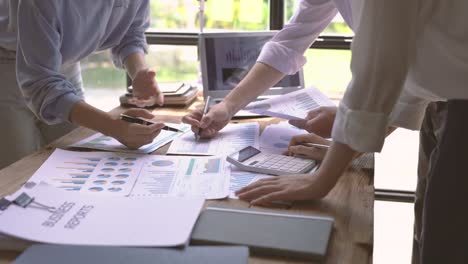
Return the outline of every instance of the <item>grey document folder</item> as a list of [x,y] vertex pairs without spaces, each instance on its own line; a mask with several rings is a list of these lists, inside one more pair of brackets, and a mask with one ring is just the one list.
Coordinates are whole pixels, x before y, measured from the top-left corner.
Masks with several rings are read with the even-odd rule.
[[248,248],[244,247],[187,247],[183,249],[149,248],[130,248],[108,247],[70,246],[46,245],[34,245],[28,249],[13,262],[15,264],[63,264],[61,263],[72,264],[97,263],[102,264],[126,264],[130,263],[135,264],[184,264],[188,263],[199,264],[247,264],[249,255]]
[[291,214],[274,211],[259,210],[236,208],[214,207],[208,207],[200,216],[194,228],[191,240],[191,244],[213,244],[236,245],[247,245],[252,253],[311,259],[320,259],[326,256],[327,249],[334,222],[333,218],[310,215]]

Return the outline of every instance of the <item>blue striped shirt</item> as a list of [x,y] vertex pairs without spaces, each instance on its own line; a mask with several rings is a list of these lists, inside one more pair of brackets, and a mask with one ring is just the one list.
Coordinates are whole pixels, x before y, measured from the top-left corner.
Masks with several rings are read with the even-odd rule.
[[[63,122],[68,120],[69,114],[74,104],[83,99],[64,75],[60,73],[60,69],[76,63],[94,52],[111,49],[114,65],[122,68],[126,57],[134,53],[147,53],[147,46],[144,33],[149,26],[149,0],[21,0],[0,0],[0,35],[0,46],[7,48],[11,47],[12,39],[16,41],[17,61],[17,80],[28,105],[41,119],[50,124]],[[9,11],[17,9],[17,17],[15,22],[14,13]]]

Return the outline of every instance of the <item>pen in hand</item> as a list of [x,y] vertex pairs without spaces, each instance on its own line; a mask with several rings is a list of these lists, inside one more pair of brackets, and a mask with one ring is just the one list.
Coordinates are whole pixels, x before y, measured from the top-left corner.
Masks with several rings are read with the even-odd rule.
[[[201,121],[208,111],[211,98],[210,96],[207,96],[202,114],[202,116],[200,120],[200,123]],[[196,134],[195,132],[195,139],[197,142],[200,138],[200,137],[202,131],[201,126]]]
[[[127,122],[140,124],[143,125],[150,125],[155,124],[153,121],[137,117],[135,117],[123,114],[120,114],[120,119]],[[177,128],[165,125],[162,129],[174,132],[185,132]]]
[[303,143],[299,143],[299,145],[301,145],[311,147],[315,147],[321,149],[328,149],[330,146],[322,144],[310,143],[305,142]]

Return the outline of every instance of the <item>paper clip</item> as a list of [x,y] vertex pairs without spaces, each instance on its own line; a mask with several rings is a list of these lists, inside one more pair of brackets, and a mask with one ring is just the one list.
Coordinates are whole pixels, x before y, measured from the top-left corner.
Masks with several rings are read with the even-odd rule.
[[53,213],[54,212],[56,211],[56,207],[48,206],[43,204],[36,201],[34,197],[31,197],[27,194],[23,192],[23,193],[16,198],[13,202],[15,204],[21,207],[25,208],[27,207],[40,209],[48,211]]
[[4,211],[10,206],[12,202],[5,198],[1,198],[0,201],[0,211]]

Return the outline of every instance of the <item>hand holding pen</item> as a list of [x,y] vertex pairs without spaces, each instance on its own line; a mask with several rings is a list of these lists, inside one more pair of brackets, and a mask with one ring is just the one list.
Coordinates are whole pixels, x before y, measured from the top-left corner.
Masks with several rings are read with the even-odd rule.
[[295,155],[304,157],[319,161],[323,160],[324,157],[332,141],[330,141],[312,133],[308,134],[304,134],[293,137],[290,141],[288,151],[284,154],[291,155]]
[[[201,119],[203,119],[207,113],[208,111],[211,98],[210,96],[207,96],[202,114]],[[195,133],[195,140],[198,141],[199,141],[201,133],[202,133],[202,129],[201,127],[197,130],[199,131]]]
[[205,138],[211,138],[215,136],[222,129],[228,124],[232,117],[235,112],[227,106],[225,102],[222,101],[210,107],[211,98],[206,97],[208,98],[205,100],[209,102],[201,109],[199,108],[193,111],[186,115],[182,118],[182,122],[186,123],[191,125],[191,128],[196,137]]

